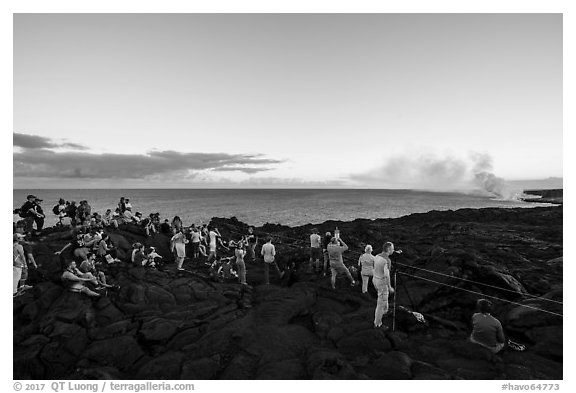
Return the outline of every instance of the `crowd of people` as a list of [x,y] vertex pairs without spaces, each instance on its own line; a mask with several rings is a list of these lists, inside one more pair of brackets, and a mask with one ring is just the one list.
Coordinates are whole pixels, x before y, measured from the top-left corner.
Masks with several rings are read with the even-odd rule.
[[[59,255],[70,248],[73,259],[66,260],[61,279],[68,290],[99,298],[106,290],[118,287],[109,283],[105,274],[100,267],[121,262],[107,231],[128,223],[141,226],[149,237],[161,232],[170,237],[170,250],[174,256],[176,269],[183,272],[187,254],[192,256],[192,261],[199,261],[202,255],[214,280],[236,280],[242,285],[248,285],[246,262],[256,263],[257,257],[256,250],[259,240],[252,226],[237,239],[224,240],[217,227],[204,224],[184,226],[179,216],[161,221],[159,213],[152,213],[144,219],[140,212],[132,213],[132,206],[128,198],[122,197],[114,211],[108,208],[103,215],[93,211],[86,199],[77,204],[60,199],[52,211],[58,218],[57,226],[67,225],[66,219],[75,231],[75,238],[55,254]],[[384,242],[381,253],[374,255],[372,245],[366,245],[357,262],[358,269],[345,265],[343,254],[350,249],[341,237],[337,227],[333,233],[327,232],[322,238],[315,227],[310,235],[310,255],[308,267],[321,277],[329,275],[331,288],[335,290],[338,276],[345,276],[353,288],[358,283],[353,275],[357,272],[361,278],[363,294],[368,294],[370,280],[377,295],[373,324],[376,329],[389,329],[383,323],[383,318],[389,311],[389,296],[394,293],[390,273],[392,266],[391,256],[402,251],[396,250],[392,242]],[[28,267],[37,268],[27,236],[37,235],[43,230],[45,216],[41,206],[42,199],[28,194],[27,200],[20,209],[13,211],[23,219],[14,226],[14,282],[13,293],[15,297],[32,286],[26,285]],[[501,350],[507,341],[509,346],[515,344],[505,340],[500,322],[490,315],[491,303],[482,298],[478,305],[478,312],[472,316],[473,331],[469,340],[485,347],[496,353]],[[276,262],[276,248],[271,237],[267,237],[259,252],[264,264],[264,285],[270,285],[269,271],[272,267],[280,280],[295,267],[293,263],[282,271]],[[155,247],[147,247],[141,243],[134,243],[130,257],[130,264],[155,269],[163,267],[163,257],[157,253]],[[219,251],[232,254],[227,256],[220,255]]]

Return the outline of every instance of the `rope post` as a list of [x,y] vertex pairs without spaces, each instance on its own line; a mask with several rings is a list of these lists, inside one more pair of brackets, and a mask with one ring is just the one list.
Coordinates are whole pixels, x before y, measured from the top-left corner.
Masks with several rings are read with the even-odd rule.
[[397,286],[396,284],[397,280],[397,273],[395,270],[394,277],[394,292],[393,311],[393,316],[392,327],[392,331],[395,331],[395,322],[396,310]]

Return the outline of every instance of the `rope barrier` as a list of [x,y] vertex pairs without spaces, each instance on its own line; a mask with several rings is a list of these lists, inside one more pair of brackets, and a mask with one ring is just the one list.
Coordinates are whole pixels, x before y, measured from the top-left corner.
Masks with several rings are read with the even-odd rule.
[[[451,276],[447,274],[427,269],[417,267],[401,263],[396,261],[395,263],[402,266],[443,276],[450,278],[468,282],[499,290],[513,293],[527,297],[533,300],[541,300],[563,305],[563,302],[555,300],[519,292],[509,289],[491,285],[459,277]],[[551,313],[562,317],[563,315],[538,309],[530,306],[526,306],[519,303],[513,302],[496,297],[473,291],[451,286],[451,287],[484,296],[504,301],[545,312]],[[274,234],[262,231],[258,231],[258,232],[271,236],[293,240],[307,245],[307,241],[282,235]],[[410,276],[412,277],[434,282],[443,285],[449,286],[451,285],[440,283],[436,281],[417,276]],[[343,259],[353,263],[358,262],[353,259],[343,255]],[[363,253],[353,250],[348,250],[360,257],[359,256]],[[284,245],[294,247],[301,248],[293,244],[283,243]],[[242,235],[244,235],[236,231],[230,231]],[[399,272],[401,274],[408,275],[407,273]]]
[[409,268],[424,271],[435,274],[463,281],[470,282],[476,284],[482,285],[496,289],[510,292],[524,296],[532,298],[535,300],[543,300],[563,305],[563,302],[558,301],[551,299],[540,297],[533,295],[518,292],[513,290],[478,282],[476,281],[463,278],[459,277],[452,276],[447,274],[435,271],[417,267],[405,264],[398,262],[394,262],[397,264]]
[[399,271],[398,270],[398,274],[400,274],[411,277],[431,282],[453,288],[459,290],[471,293],[478,295],[482,297],[487,297],[495,299],[501,301],[532,309],[550,314],[561,317],[563,317],[563,314],[561,314],[531,306],[499,298],[495,296],[488,295],[478,292],[466,289],[443,283],[437,281],[422,277],[412,275]]

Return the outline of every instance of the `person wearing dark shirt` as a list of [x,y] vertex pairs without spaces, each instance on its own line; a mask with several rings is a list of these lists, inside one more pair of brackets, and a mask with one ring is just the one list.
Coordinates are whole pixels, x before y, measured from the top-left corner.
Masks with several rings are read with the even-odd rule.
[[75,201],[71,201],[66,210],[66,215],[71,218],[71,226],[73,226],[73,228],[76,224],[77,206]]
[[37,198],[35,201],[33,209],[35,214],[35,216],[34,220],[36,224],[38,233],[39,232],[41,232],[43,228],[45,215],[41,206],[42,199]]
[[118,205],[119,210],[120,208],[120,213],[123,214],[126,210],[126,208],[125,197],[121,197],[119,202]]
[[323,260],[323,276],[326,276],[329,259],[328,251],[327,250],[328,246],[331,242],[332,236],[330,232],[327,232],[322,240]]
[[160,225],[160,232],[166,234],[171,234],[172,230],[171,231],[171,226],[168,219],[165,219],[163,223],[161,224]]
[[249,226],[248,230],[248,234],[246,235],[247,245],[248,245],[247,249],[249,257],[251,261],[251,262],[255,262],[256,257],[255,250],[258,240],[256,236],[253,232],[254,232],[254,228]]
[[38,198],[34,195],[28,195],[27,200],[20,209],[21,215],[24,219],[25,223],[25,230],[27,233],[31,233],[33,229],[33,224],[36,223],[37,229],[39,232],[42,228],[44,223],[44,215],[38,213],[37,208],[36,199]]

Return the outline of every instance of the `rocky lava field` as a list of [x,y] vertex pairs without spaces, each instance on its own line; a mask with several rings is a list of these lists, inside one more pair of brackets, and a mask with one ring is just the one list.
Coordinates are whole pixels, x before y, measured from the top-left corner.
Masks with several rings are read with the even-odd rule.
[[[563,264],[563,206],[516,209],[486,208],[416,214],[395,219],[334,221],[292,228],[270,223],[256,229],[261,245],[266,235],[273,235],[280,268],[295,265],[281,280],[271,272],[271,285],[263,285],[263,261],[246,262],[249,287],[243,287],[235,282],[213,282],[203,261],[186,260],[184,272],[176,270],[169,251],[169,238],[161,233],[147,238],[140,227],[126,225],[109,232],[122,260],[127,260],[133,242],[138,241],[155,248],[168,262],[161,271],[135,267],[125,262],[106,267],[107,277],[121,288],[97,299],[66,291],[60,280],[63,261],[73,256],[53,254],[71,239],[71,233],[48,228],[33,243],[35,259],[42,266],[36,271],[31,268],[29,283],[35,286],[13,300],[13,379],[429,379],[563,379],[562,308]],[[371,283],[368,296],[362,294],[359,286],[351,287],[345,277],[338,278],[336,291],[330,288],[329,277],[319,277],[307,269],[309,230],[332,231],[337,226],[349,247],[346,263],[355,266],[365,244],[372,244],[377,254],[385,241],[391,241],[404,253],[393,256],[393,272],[397,276],[395,331],[372,328],[376,295]],[[502,321],[506,335],[526,345],[526,352],[505,351],[496,355],[466,340],[471,330],[470,319],[480,293],[493,298],[495,316]],[[214,218],[211,223],[217,226],[225,239],[238,238],[249,226],[233,218]],[[411,311],[420,312],[427,322],[418,322]],[[383,322],[392,328],[391,314]]]

